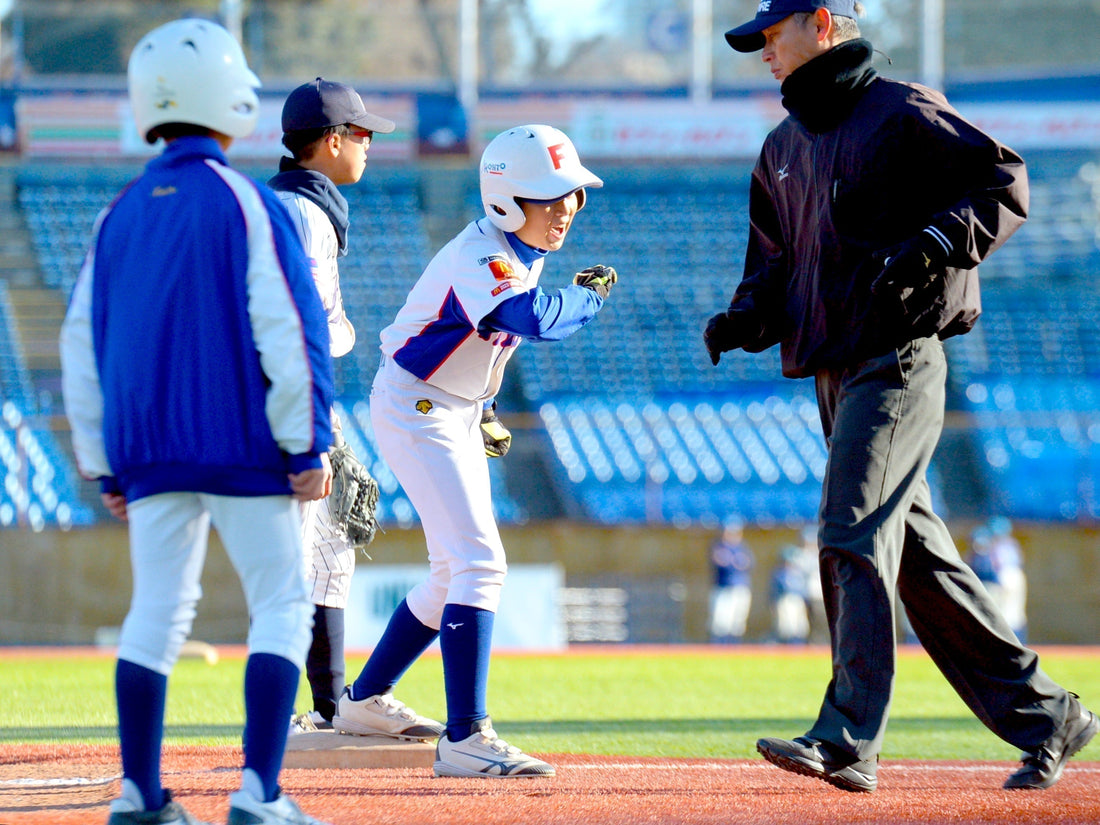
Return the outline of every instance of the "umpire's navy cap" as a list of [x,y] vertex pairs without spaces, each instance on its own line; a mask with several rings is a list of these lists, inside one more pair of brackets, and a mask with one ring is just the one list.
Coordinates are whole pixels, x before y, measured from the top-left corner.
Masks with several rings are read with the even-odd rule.
[[394,122],[367,111],[359,94],[350,86],[318,77],[313,81],[298,87],[291,92],[284,104],[282,112],[282,128],[284,132],[319,129],[346,124],[356,125],[373,132],[386,133],[394,132]]
[[760,0],[754,19],[725,33],[726,41],[734,50],[747,53],[763,49],[765,42],[762,32],[793,14],[803,12],[813,12],[821,8],[827,9],[833,15],[856,18],[856,0]]

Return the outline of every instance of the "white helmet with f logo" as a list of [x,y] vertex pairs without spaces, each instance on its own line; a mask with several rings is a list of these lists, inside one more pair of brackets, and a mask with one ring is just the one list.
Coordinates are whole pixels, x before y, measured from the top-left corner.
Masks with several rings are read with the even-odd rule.
[[524,225],[525,215],[517,199],[539,201],[557,201],[573,193],[578,195],[578,210],[583,207],[585,200],[584,187],[602,187],[603,181],[582,165],[572,142],[562,131],[548,125],[526,125],[509,129],[496,137],[485,147],[480,164],[480,188],[484,209],[489,219],[503,231],[516,232]]

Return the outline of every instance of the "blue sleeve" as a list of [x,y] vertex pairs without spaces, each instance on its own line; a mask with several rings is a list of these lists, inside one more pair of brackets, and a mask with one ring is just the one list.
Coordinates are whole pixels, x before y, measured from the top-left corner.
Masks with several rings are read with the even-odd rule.
[[513,334],[532,341],[554,341],[564,339],[591,321],[602,307],[604,300],[593,290],[571,284],[549,295],[539,287],[512,297],[499,304],[480,323],[479,332],[490,330]]

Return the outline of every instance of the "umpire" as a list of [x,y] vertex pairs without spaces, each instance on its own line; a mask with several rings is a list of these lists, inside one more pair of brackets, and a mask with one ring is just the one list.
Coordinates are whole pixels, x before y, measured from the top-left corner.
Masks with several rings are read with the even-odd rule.
[[788,115],[766,139],[751,179],[749,237],[743,277],[727,310],[710,319],[703,338],[714,365],[730,349],[758,352],[780,343],[784,376],[813,377],[828,453],[820,511],[819,560],[832,646],[833,672],[817,720],[805,735],[792,740],[765,737],[756,744],[763,757],[778,766],[853,791],[874,791],[895,673],[896,597],[900,600],[921,643],[968,707],[998,736],[1023,750],[1023,765],[1003,784],[1007,788],[1044,789],[1059,781],[1066,760],[1094,738],[1098,718],[1040,669],[1036,653],[1022,646],[973,572],[963,563],[943,521],[933,512],[926,473],[943,426],[947,369],[941,339],[969,331],[981,313],[976,267],[1025,221],[1029,194],[1025,166],[1020,156],[965,121],[936,90],[879,77],[871,66],[872,45],[861,37],[856,19],[863,9],[855,0],[765,0],[752,20],[725,34],[736,52],[759,52],[778,81]]

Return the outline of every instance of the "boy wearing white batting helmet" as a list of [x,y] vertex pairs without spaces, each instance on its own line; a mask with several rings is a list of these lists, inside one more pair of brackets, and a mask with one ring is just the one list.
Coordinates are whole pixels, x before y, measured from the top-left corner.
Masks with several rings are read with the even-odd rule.
[[574,333],[597,316],[618,276],[610,267],[594,267],[576,275],[573,285],[545,292],[538,284],[546,255],[561,248],[575,216],[584,205],[587,189],[603,182],[582,165],[570,139],[558,129],[541,124],[512,128],[490,141],[481,158],[480,187],[486,217],[471,223],[431,260],[392,323],[381,332],[382,361],[371,392],[371,419],[380,450],[420,515],[428,547],[429,575],[399,605],[361,673],[339,699],[334,726],[343,732],[422,737],[436,724],[413,714],[392,698],[391,690],[410,665],[439,636],[442,655],[448,719],[437,745],[434,773],[438,776],[513,778],[551,776],[555,769],[497,737],[485,706],[492,631],[506,570],[505,553],[493,515],[486,447],[481,430],[484,405],[498,393],[506,365],[521,340],[555,341]]
[[325,318],[303,250],[285,209],[272,192],[230,167],[224,154],[233,140],[250,134],[258,116],[257,80],[234,37],[210,20],[184,19],[163,25],[140,39],[129,60],[129,91],[137,128],[147,142],[163,139],[167,146],[100,216],[61,331],[63,394],[81,474],[101,481],[104,503],[113,515],[128,522],[134,582],[131,605],[122,628],[115,681],[123,778],[120,797],[110,803],[109,825],[201,825],[162,787],[160,764],[167,682],[195,616],[210,526],[216,527],[241,581],[250,617],[244,684],[245,715],[241,789],[231,794],[228,825],[320,825],[280,791],[278,782],[293,704],[309,639],[310,604],[303,579],[297,502],[325,496],[332,480],[325,456],[331,441],[332,372]]

